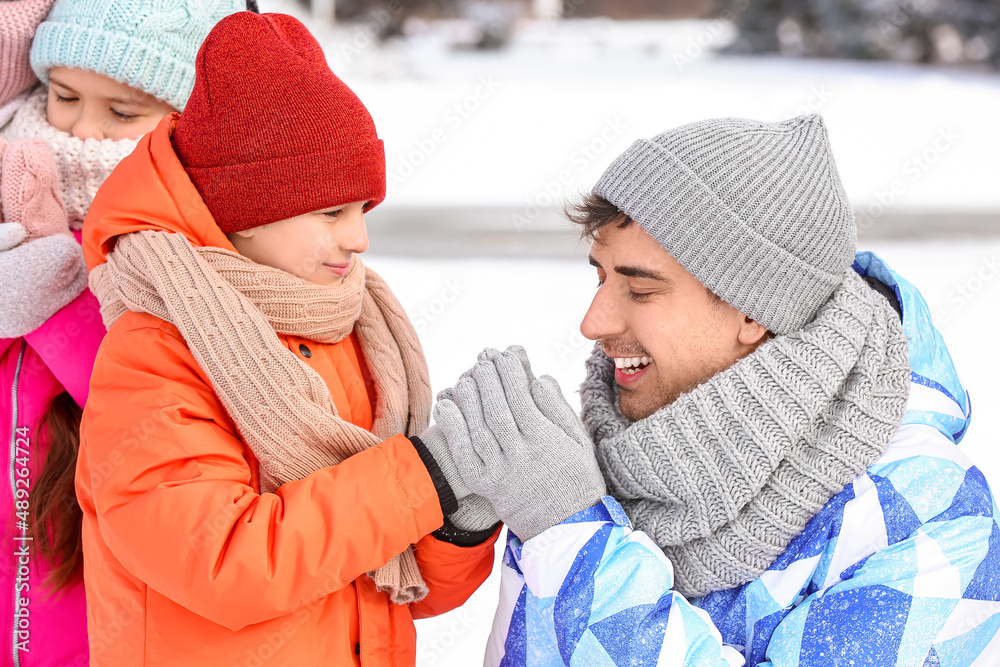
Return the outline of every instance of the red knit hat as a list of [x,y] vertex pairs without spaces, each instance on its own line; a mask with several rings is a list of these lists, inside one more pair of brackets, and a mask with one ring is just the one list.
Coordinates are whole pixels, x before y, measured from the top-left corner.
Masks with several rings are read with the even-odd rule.
[[369,201],[369,210],[384,199],[386,187],[385,150],[367,110],[355,94],[329,69],[320,46],[302,23],[289,15],[242,12],[225,17],[213,28],[197,54],[195,88],[171,138],[180,161],[221,229],[227,234],[350,202]]

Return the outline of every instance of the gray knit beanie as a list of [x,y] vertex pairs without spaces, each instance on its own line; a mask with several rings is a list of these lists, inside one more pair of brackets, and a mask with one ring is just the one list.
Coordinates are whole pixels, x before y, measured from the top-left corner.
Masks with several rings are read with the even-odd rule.
[[809,115],[775,123],[729,118],[698,121],[634,143],[607,168],[594,190],[637,222],[695,277],[724,300],[777,334],[791,333],[810,321],[842,280],[853,261],[856,244],[854,215],[839,177],[821,116]]

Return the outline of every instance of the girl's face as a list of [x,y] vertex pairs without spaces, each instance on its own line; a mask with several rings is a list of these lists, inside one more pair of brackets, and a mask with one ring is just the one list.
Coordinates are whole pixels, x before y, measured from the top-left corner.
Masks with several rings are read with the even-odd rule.
[[355,202],[306,214],[227,235],[238,252],[260,264],[283,270],[307,281],[326,286],[340,285],[353,255],[365,252],[369,246],[364,216],[365,202]]
[[116,140],[139,138],[156,127],[160,120],[176,110],[172,107],[148,94],[101,74],[87,70],[75,69],[60,66],[51,68],[47,107],[47,118],[50,125],[79,139]]

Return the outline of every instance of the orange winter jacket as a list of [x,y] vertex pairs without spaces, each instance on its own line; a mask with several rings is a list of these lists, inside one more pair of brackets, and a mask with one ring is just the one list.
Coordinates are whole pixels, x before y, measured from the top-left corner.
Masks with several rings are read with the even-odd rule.
[[[176,328],[157,317],[129,312],[113,324],[98,353],[84,416],[76,485],[82,511],[91,664],[136,667],[143,665],[361,665],[371,667],[415,664],[415,619],[438,614],[462,604],[490,573],[496,535],[480,546],[461,548],[430,536],[444,521],[430,476],[408,439],[400,434],[335,466],[324,468],[268,494],[259,494],[257,464]],[[193,244],[234,249],[213,219],[175,155],[170,140],[177,114],[163,120],[116,169],[95,198],[85,224],[85,254],[90,269],[103,262],[117,235],[147,229],[183,233]],[[352,336],[334,345],[280,335],[281,341],[325,379],[341,416],[369,430],[372,423],[372,389],[357,340]],[[430,592],[426,600],[406,606],[392,604],[366,575],[412,544]]]

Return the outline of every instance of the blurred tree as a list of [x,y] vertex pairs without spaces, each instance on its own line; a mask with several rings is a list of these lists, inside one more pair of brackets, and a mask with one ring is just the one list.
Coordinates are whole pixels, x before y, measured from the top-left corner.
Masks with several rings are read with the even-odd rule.
[[564,15],[583,17],[605,16],[617,19],[638,19],[655,18],[659,19],[700,18],[710,13],[715,5],[715,0],[563,0]]
[[[501,48],[509,40],[515,19],[520,15],[528,13],[530,0],[336,0],[336,20],[371,24],[376,31],[379,39],[383,40],[402,35],[406,22],[413,17],[428,20],[452,18],[466,18],[478,28],[480,38],[471,46],[482,49]],[[298,0],[311,9],[323,0]]]
[[772,53],[816,57],[893,60],[932,63],[985,63],[1000,70],[1000,0],[720,0],[717,13],[733,17],[739,31],[738,38],[726,51],[736,53]]

